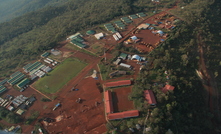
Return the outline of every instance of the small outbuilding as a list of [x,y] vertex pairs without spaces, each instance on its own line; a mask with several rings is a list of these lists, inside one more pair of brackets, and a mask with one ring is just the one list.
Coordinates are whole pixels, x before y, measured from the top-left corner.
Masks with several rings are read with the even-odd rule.
[[141,29],[146,29],[150,26],[146,24],[145,24],[141,24],[136,28]]
[[157,105],[156,104],[156,100],[152,90],[146,90],[145,89],[144,94],[145,99],[148,103],[149,104],[153,106]]
[[175,87],[170,85],[166,85],[161,89],[163,93],[165,93],[172,90],[172,92],[175,88]]
[[41,55],[42,58],[45,58],[49,55],[51,54],[48,52],[46,52]]
[[121,63],[122,59],[120,58],[117,59],[117,60],[113,62],[115,65],[119,65]]
[[131,36],[133,37],[130,37],[130,39],[135,40],[139,39],[135,36]]
[[93,35],[97,32],[93,30],[89,30],[85,33],[88,35]]
[[103,33],[99,33],[94,35],[96,39],[97,38],[99,40],[104,37],[104,34]]
[[24,113],[24,110],[20,109],[18,109],[16,113],[16,114],[21,115]]
[[121,53],[119,56],[119,58],[123,59],[123,60],[127,59],[128,54],[124,53]]

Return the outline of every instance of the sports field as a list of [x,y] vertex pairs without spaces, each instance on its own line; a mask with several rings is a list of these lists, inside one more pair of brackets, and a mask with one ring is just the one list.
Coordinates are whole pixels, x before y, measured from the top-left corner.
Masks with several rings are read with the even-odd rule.
[[44,77],[38,80],[33,86],[35,88],[40,91],[44,93],[54,93],[58,91],[61,88],[70,80],[74,77],[87,65],[86,63],[79,60],[75,58],[68,58],[59,65],[53,70]]

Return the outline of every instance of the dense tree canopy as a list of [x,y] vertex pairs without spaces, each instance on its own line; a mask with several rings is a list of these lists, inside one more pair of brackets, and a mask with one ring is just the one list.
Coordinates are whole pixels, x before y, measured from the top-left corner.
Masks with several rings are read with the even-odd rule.
[[[0,53],[0,66],[1,76],[7,76],[10,72],[10,71],[25,64],[25,62],[36,59],[39,54],[43,51],[52,48],[57,45],[57,42],[62,40],[68,35],[72,34],[78,31],[103,23],[107,22],[119,16],[135,13],[143,11],[150,11],[156,9],[153,3],[148,1],[142,0],[114,0],[116,1],[108,0],[105,1],[101,0],[72,0],[67,3],[60,6],[44,8],[35,12],[31,12],[7,22],[0,24],[0,44],[1,48]],[[173,2],[176,0],[169,0]]]

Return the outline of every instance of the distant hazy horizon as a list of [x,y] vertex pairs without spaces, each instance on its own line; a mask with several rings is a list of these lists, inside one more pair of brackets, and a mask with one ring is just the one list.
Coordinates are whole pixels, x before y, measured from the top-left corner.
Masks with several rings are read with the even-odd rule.
[[5,22],[20,16],[24,15],[24,14],[29,12],[38,10],[48,6],[58,6],[64,4],[64,3],[70,1],[68,0],[0,0],[0,23]]

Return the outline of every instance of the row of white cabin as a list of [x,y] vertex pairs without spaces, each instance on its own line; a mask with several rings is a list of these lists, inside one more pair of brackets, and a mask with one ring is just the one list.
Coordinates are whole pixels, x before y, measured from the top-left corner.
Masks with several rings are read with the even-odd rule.
[[22,95],[20,95],[16,97],[12,100],[12,102],[14,105],[14,106],[18,107],[19,106],[29,98]]
[[15,108],[10,105],[12,103],[10,102],[6,99],[0,98],[0,106],[4,107],[10,111],[11,111]]
[[117,33],[113,34],[114,39],[117,41],[122,38],[122,37],[118,31]]
[[40,78],[44,76],[46,76],[44,75],[52,70],[53,69],[48,66],[42,65],[41,68],[37,69],[38,70],[33,70],[33,71],[29,73],[31,80],[35,79],[36,77],[40,77]]
[[45,62],[54,66],[57,65],[57,61],[55,61],[49,58],[45,58],[47,59],[44,59],[44,63]]
[[126,67],[124,68],[132,69],[132,66],[124,63],[120,63],[119,66]]
[[41,78],[42,77],[46,74],[46,73],[40,70],[39,70],[33,74],[35,74],[35,75]]
[[15,108],[12,106],[11,105],[13,102],[13,105],[17,107],[23,103],[23,102],[27,100],[27,97],[23,96],[24,95],[20,95],[18,96],[11,101],[10,101],[6,99],[4,99],[0,97],[0,106],[4,107],[10,111],[14,110]]
[[[40,77],[46,76],[44,75],[52,70],[53,69],[48,66],[43,65],[39,68],[41,69],[33,70],[30,74],[29,72],[31,80],[35,79],[37,77],[42,78]],[[44,59],[44,63],[45,62],[54,66],[57,65],[57,61],[55,61],[49,58],[45,58],[47,59]]]

